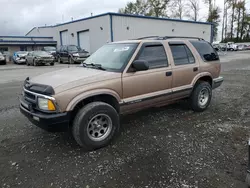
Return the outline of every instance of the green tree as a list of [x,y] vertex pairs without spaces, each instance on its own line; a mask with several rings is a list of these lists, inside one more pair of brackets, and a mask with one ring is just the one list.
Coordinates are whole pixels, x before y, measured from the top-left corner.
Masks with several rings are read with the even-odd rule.
[[148,0],[149,10],[149,15],[152,16],[159,17],[163,17],[167,16],[166,13],[167,4],[168,4],[170,0]]
[[148,4],[147,1],[143,0],[136,0],[136,2],[132,3],[134,2],[128,2],[126,6],[124,7],[126,8],[122,8],[118,10],[119,13],[130,14],[143,15],[147,15],[148,8]]
[[213,9],[212,7],[211,13],[210,13],[208,18],[207,21],[212,23],[214,24],[213,31],[214,35],[214,39],[217,37],[218,33],[218,28],[220,21],[220,11],[219,7],[214,7]]

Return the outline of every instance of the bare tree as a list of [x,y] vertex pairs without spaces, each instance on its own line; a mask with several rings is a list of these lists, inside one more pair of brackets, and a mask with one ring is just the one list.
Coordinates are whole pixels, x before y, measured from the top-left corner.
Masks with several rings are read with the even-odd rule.
[[171,5],[173,17],[176,18],[183,19],[183,18],[186,14],[185,6],[186,8],[185,0],[172,0],[172,4]]
[[191,10],[187,15],[191,20],[195,21],[199,20],[198,19],[200,8],[200,3],[199,5],[200,1],[198,0],[188,0],[187,7],[191,9]]

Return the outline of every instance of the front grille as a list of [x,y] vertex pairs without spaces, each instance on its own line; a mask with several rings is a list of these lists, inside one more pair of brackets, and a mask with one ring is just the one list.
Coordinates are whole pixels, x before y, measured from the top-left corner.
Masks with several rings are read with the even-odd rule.
[[20,59],[25,59],[25,57],[20,57]]
[[36,96],[30,93],[25,91],[24,94],[25,94],[24,97],[27,98],[32,99],[30,100],[35,100],[36,98]]

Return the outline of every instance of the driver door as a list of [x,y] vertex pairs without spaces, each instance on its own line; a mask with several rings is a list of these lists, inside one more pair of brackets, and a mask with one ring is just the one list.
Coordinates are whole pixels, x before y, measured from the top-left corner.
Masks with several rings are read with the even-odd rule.
[[159,42],[147,42],[143,43],[135,59],[133,60],[146,60],[149,65],[149,69],[145,71],[132,71],[132,63],[126,72],[126,69],[122,76],[123,92],[123,98],[122,113],[126,113],[130,111],[136,111],[142,108],[159,105],[159,106],[170,99],[172,90],[171,91],[172,77],[172,71],[170,66],[168,62],[168,58],[163,44]]

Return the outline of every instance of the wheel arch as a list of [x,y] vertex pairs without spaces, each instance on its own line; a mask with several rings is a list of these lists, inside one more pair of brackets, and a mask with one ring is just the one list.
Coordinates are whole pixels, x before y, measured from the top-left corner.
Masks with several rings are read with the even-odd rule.
[[211,74],[207,72],[201,74],[199,74],[193,79],[192,84],[193,88],[199,81],[204,81],[208,82],[211,86],[212,88],[213,84],[213,79]]
[[[119,106],[120,101],[121,103],[121,99],[119,95],[119,94],[114,91],[106,89],[101,89],[103,90],[93,91],[85,92],[79,95],[78,95],[74,98],[71,101],[67,106],[66,111],[73,111],[78,104],[79,106],[79,103],[83,103],[85,100],[85,102],[89,100],[93,100],[105,102],[106,101],[102,101],[102,99],[110,99],[110,100],[112,99],[114,103]],[[115,109],[119,111],[117,106]],[[111,102],[108,100],[107,100],[107,102]]]

